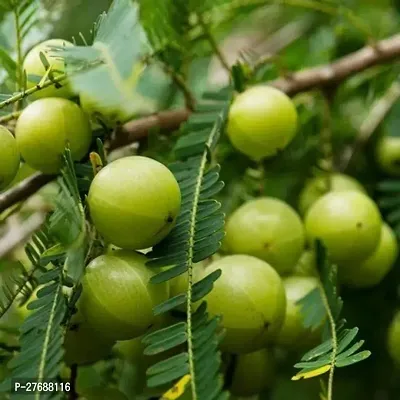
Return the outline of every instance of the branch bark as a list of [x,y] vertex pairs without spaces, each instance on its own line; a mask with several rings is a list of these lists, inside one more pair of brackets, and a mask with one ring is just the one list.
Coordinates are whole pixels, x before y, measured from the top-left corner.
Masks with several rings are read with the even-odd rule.
[[[400,57],[400,33],[376,43],[372,46],[367,46],[332,63],[302,70],[294,73],[287,77],[277,79],[268,84],[280,89],[290,96],[316,88],[321,88],[336,85],[349,77],[370,67],[392,61]],[[154,129],[167,132],[177,130],[188,118],[191,112],[185,108],[176,110],[163,111],[153,115],[136,120],[131,121],[124,125],[120,133],[112,140],[110,148],[114,149],[144,138]],[[22,182],[17,186],[5,193],[0,195],[0,213],[16,203],[29,197],[46,184],[55,178],[52,176],[46,176],[42,174],[37,174]]]

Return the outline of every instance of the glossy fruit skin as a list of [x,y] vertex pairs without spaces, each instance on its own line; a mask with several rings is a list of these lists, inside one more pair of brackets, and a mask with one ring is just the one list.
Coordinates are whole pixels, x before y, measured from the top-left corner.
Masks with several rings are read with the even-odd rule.
[[380,238],[382,220],[378,209],[375,203],[367,196],[359,192],[351,191],[345,192],[331,192],[323,196],[311,207],[306,216],[305,221],[306,232],[310,243],[314,243],[314,239],[320,239],[326,247],[333,261],[338,263],[347,262],[357,262],[362,261],[369,257],[376,249]]
[[286,94],[279,90],[268,86],[254,86],[237,96],[230,109],[227,127],[227,133],[234,147],[238,150],[256,161],[275,155],[279,150],[283,150],[293,139],[297,130],[297,111],[292,101]]
[[400,368],[400,311],[396,311],[396,312],[389,326],[387,336],[387,346],[388,352],[391,358],[396,365]]
[[103,335],[114,340],[125,340],[144,335],[158,320],[153,314],[153,307],[168,299],[169,293],[169,284],[165,283],[155,285],[149,283],[150,278],[158,272],[155,268],[146,267],[147,258],[139,253],[121,250],[115,252],[111,255],[103,255],[96,258],[87,266],[85,275],[82,282],[83,288],[81,299],[81,311],[88,322]]
[[357,288],[366,288],[378,285],[389,272],[393,266],[398,256],[399,250],[396,236],[392,229],[385,223],[382,226],[382,230],[379,243],[373,254],[364,261],[358,264],[340,265],[339,268],[339,275],[341,282],[350,287]]
[[[327,178],[323,176],[318,176],[308,181],[301,192],[299,199],[299,211],[303,216],[311,206],[313,204],[321,197],[328,192],[327,183]],[[362,185],[354,178],[345,174],[335,173],[330,177],[331,183],[330,191],[340,192],[341,191],[350,191],[352,190],[367,193],[366,192]]]
[[68,100],[60,98],[43,98],[32,103],[25,108],[19,118],[16,127],[16,138],[19,149],[23,158],[31,167],[44,173],[50,174],[58,172],[62,165],[62,155],[66,147],[69,143],[73,160],[78,161],[82,159],[88,152],[92,139],[92,135],[88,118],[86,114],[74,103]]
[[378,142],[376,146],[376,160],[378,164],[382,171],[390,175],[395,176],[400,176],[400,137],[384,136]]
[[221,350],[233,353],[249,353],[263,348],[281,327],[284,319],[286,303],[284,289],[280,275],[267,263],[254,257],[246,255],[235,255],[224,257],[210,264],[205,271],[207,275],[221,268],[222,275],[214,284],[214,288],[205,298],[208,305],[208,310],[211,315],[222,315],[221,325],[227,331],[221,344]]
[[275,343],[279,345],[291,348],[300,347],[308,342],[309,342],[310,336],[315,336],[315,331],[305,328],[303,324],[303,317],[301,313],[301,306],[296,303],[303,298],[313,290],[318,287],[318,280],[314,277],[302,277],[290,276],[283,280],[286,296],[286,308],[285,319],[282,327],[276,337]]
[[[53,75],[56,77],[65,73],[65,64],[63,60],[58,57],[50,56],[51,47],[70,47],[74,46],[72,43],[62,39],[50,39],[39,44],[31,49],[26,56],[23,65],[27,75],[34,75],[41,78],[46,74],[46,70],[40,58],[40,53],[43,53],[46,57],[48,61],[52,66]],[[57,87],[53,85],[35,92],[32,96],[35,98],[54,97],[58,97],[67,98],[72,97],[73,93],[69,84],[65,81],[60,83],[61,87]],[[34,87],[37,83],[28,80],[27,85],[28,88]]]
[[233,213],[228,220],[226,227],[226,234],[224,242],[224,247],[228,252],[238,254],[248,254],[266,261],[282,275],[288,274],[294,267],[303,250],[305,241],[305,234],[303,224],[300,218],[294,210],[287,204],[281,200],[270,197],[264,197],[246,202]]
[[64,342],[65,354],[64,359],[67,365],[77,364],[78,365],[82,365],[91,364],[107,357],[111,352],[114,341],[102,336],[98,331],[88,324],[82,314],[79,312],[72,317],[70,326],[65,336]]
[[6,188],[10,184],[17,174],[20,162],[20,156],[18,148],[17,143],[14,137],[8,129],[0,125],[0,191]]
[[132,156],[119,159],[109,164],[98,173],[92,182],[89,192],[88,201],[91,217],[95,226],[99,232],[106,240],[119,247],[127,249],[144,249],[153,246],[166,237],[173,227],[180,210],[181,201],[180,188],[175,178],[168,168],[159,162],[149,158],[140,156]]
[[266,348],[255,352],[236,356],[235,367],[233,375],[232,384],[229,389],[232,394],[236,396],[248,397],[259,394],[273,384],[275,376],[275,359],[271,349]]

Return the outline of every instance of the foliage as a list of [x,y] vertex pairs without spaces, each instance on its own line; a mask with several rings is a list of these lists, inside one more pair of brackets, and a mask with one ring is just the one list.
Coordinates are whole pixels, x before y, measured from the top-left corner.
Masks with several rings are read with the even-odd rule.
[[[218,271],[195,283],[193,276],[196,262],[207,260],[221,250],[225,216],[246,200],[263,195],[277,197],[296,207],[300,190],[308,178],[323,173],[326,177],[338,165],[343,152],[358,140],[362,126],[377,99],[383,97],[400,72],[395,62],[366,69],[328,91],[317,88],[293,97],[299,116],[299,131],[294,141],[278,156],[257,164],[236,152],[223,133],[229,107],[235,91],[243,91],[250,85],[269,82],[280,77],[291,79],[293,71],[331,62],[360,48],[364,45],[397,33],[400,27],[398,5],[357,0],[332,1],[296,0],[270,1],[248,0],[139,0],[114,0],[106,12],[104,1],[85,0],[85,7],[72,7],[67,1],[3,0],[0,4],[0,104],[2,123],[13,121],[36,88],[26,92],[22,60],[28,47],[49,36],[50,27],[64,36],[56,17],[52,27],[42,21],[41,13],[56,9],[60,15],[69,15],[67,40],[74,22],[84,20],[88,33],[74,32],[76,47],[53,49],[53,55],[65,58],[68,78],[81,99],[89,98],[103,111],[94,116],[97,140],[89,157],[75,164],[66,148],[62,173],[56,180],[57,193],[49,197],[53,207],[42,227],[24,247],[29,264],[19,261],[18,245],[10,258],[0,259],[0,359],[10,361],[11,378],[63,379],[63,338],[80,293],[80,280],[89,261],[104,250],[104,243],[97,235],[86,214],[85,198],[94,174],[107,163],[109,139],[124,133],[120,124],[150,114],[185,106],[191,110],[189,121],[173,132],[154,129],[130,152],[148,155],[167,163],[179,183],[182,194],[182,209],[175,227],[167,238],[152,249],[148,266],[163,268],[152,280],[155,284],[187,275],[188,289],[154,308],[154,314],[179,316],[179,321],[143,337],[146,355],[165,356],[171,348],[178,353],[154,364],[147,371],[148,387],[167,389],[164,398],[175,399],[184,391],[194,399],[223,399],[228,397],[222,377],[223,367],[218,346],[221,336],[218,318],[210,318],[204,298],[220,275]],[[398,274],[395,270],[380,286],[368,293],[337,292],[337,267],[331,263],[323,245],[317,244],[317,255],[320,286],[300,301],[305,326],[314,329],[324,322],[324,333],[320,344],[306,352],[294,366],[300,370],[293,379],[300,380],[283,399],[298,397],[309,378],[329,373],[327,388],[307,393],[308,398],[341,398],[342,367],[357,364],[346,371],[351,380],[365,387],[365,398],[381,391],[387,398],[397,398],[400,389],[386,354],[382,349],[389,318],[398,304]],[[365,147],[357,150],[354,159],[345,172],[356,176],[377,199],[382,213],[398,235],[400,227],[400,181],[384,176],[372,160],[376,138],[382,135],[398,136],[400,108],[398,101],[386,119],[379,121]],[[133,365],[124,364],[124,375],[116,373],[119,361],[112,357],[96,365],[79,368],[78,382],[87,371],[87,385],[117,385],[128,396],[132,394],[131,380],[135,373]],[[6,343],[1,335],[10,327],[1,324],[17,306],[28,303],[31,312],[20,327],[19,342]],[[279,399],[279,382],[270,392],[259,397]],[[101,13],[94,25],[85,14],[97,9]],[[365,341],[356,339],[360,329],[366,341],[370,350],[360,350]],[[34,301],[30,300],[37,285],[43,285]],[[291,352],[283,356],[292,369]],[[43,393],[35,393],[35,399],[51,398]],[[1,383],[3,389],[9,388],[10,378]],[[44,85],[54,84],[50,73]],[[352,398],[363,397],[360,388]]]

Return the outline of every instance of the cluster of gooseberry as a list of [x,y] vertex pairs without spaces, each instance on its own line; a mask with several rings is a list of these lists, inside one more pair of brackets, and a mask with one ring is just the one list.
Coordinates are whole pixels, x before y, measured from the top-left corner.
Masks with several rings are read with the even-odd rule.
[[[319,285],[312,245],[315,239],[322,240],[332,260],[338,264],[341,283],[353,287],[369,287],[379,284],[393,265],[399,251],[393,231],[382,220],[378,209],[359,182],[346,175],[332,174],[328,193],[326,176],[308,181],[300,197],[299,212],[277,198],[261,197],[243,204],[228,218],[223,246],[224,254],[209,264],[201,263],[195,266],[195,282],[220,268],[222,275],[206,298],[210,315],[223,315],[222,323],[225,333],[220,349],[228,355],[234,354],[235,364],[230,390],[234,395],[246,396],[256,394],[271,384],[274,370],[273,346],[297,347],[310,345],[318,339],[320,329],[312,331],[304,327],[298,301]],[[149,331],[170,322],[170,316],[163,318],[152,315],[154,306],[185,290],[188,277],[181,276],[169,282],[153,286],[149,281],[158,270],[146,266],[147,259],[143,250],[154,246],[167,236],[173,227],[180,210],[181,198],[179,186],[172,173],[161,163],[146,157],[134,156],[119,159],[107,165],[94,177],[87,199],[91,220],[108,247],[106,252],[88,264],[83,281],[83,291],[65,339],[66,363],[70,365],[92,363],[105,357],[112,351],[138,364],[141,372],[160,358],[144,356],[140,338]],[[7,187],[17,174],[20,158],[31,168],[47,173],[57,173],[62,164],[61,156],[68,142],[73,159],[78,161],[87,155],[92,141],[91,125],[88,115],[95,107],[91,101],[83,101],[80,106],[70,99],[75,95],[67,83],[37,91],[36,99],[25,108],[18,119],[14,136],[5,128],[0,128],[0,189]],[[291,100],[279,90],[266,86],[256,86],[237,96],[231,108],[226,131],[234,147],[256,161],[275,155],[289,145],[297,131],[297,112]],[[44,76],[45,72],[39,54],[49,46],[73,45],[67,42],[55,40],[39,45],[27,55],[24,66],[28,75]],[[397,316],[389,333],[389,348],[394,358],[400,359],[400,352],[393,337],[398,336],[400,323]],[[51,63],[55,71],[64,72],[65,66],[57,58]],[[28,86],[35,86],[34,81],[28,81]]]

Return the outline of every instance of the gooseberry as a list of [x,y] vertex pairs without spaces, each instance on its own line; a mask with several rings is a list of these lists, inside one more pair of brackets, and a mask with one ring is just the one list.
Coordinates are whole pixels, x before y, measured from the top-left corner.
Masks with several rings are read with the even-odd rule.
[[147,258],[143,255],[135,252],[120,250],[112,254],[102,255],[93,260],[87,267],[83,282],[83,292],[81,298],[81,310],[88,323],[105,336],[115,340],[122,340],[134,338],[146,333],[158,320],[153,313],[153,307],[168,299],[169,293],[169,283],[164,283],[156,285],[150,284],[149,279],[158,272],[155,268],[150,269],[146,264]]
[[381,236],[379,243],[373,254],[370,257],[358,264],[351,263],[342,265],[339,266],[339,274],[341,282],[351,287],[358,288],[362,288],[371,287],[379,284],[392,268],[398,255],[398,245],[395,233],[393,231],[385,222],[382,226]]
[[73,315],[70,325],[66,333],[64,341],[65,354],[64,359],[67,365],[71,365],[75,364],[80,365],[91,364],[107,357],[110,353],[115,342],[103,336],[87,322],[79,311]]
[[275,88],[268,86],[255,86],[238,95],[231,106],[227,126],[227,133],[234,147],[251,158],[257,161],[267,157],[275,155],[278,151],[284,149],[292,140],[296,134],[297,126],[297,111],[291,99],[283,92]]
[[[61,39],[50,39],[39,44],[31,49],[26,56],[23,65],[24,68],[28,77],[27,85],[28,89],[35,86],[40,82],[29,80],[29,76],[32,75],[38,78],[42,78],[46,74],[46,70],[40,58],[40,53],[44,54],[51,67],[54,78],[65,73],[65,62],[61,57],[55,54],[50,55],[51,47],[70,47],[74,46],[72,43]],[[57,85],[53,85],[40,90],[34,93],[33,97],[37,98],[50,97],[59,97],[68,98],[73,95],[71,88],[67,81],[62,81]]]
[[232,383],[229,389],[234,396],[248,397],[258,394],[272,385],[275,377],[275,359],[271,349],[266,348],[255,352],[233,356],[233,369]]
[[82,159],[88,151],[92,140],[89,120],[83,111],[74,103],[68,100],[60,98],[43,98],[32,103],[25,108],[19,118],[16,125],[16,138],[19,149],[24,160],[33,168],[49,174],[58,172],[62,164],[62,155],[67,145],[70,147],[72,158],[77,161]]
[[153,246],[166,237],[173,227],[180,209],[181,200],[180,189],[176,179],[167,167],[155,160],[140,156],[132,156],[119,159],[109,164],[96,175],[90,187],[88,201],[91,217],[95,226],[99,232],[106,240],[119,247],[129,249],[144,249]]
[[281,274],[286,274],[291,271],[302,252],[304,247],[305,237],[303,224],[296,212],[286,203],[278,199],[268,197],[264,197],[249,201],[237,209],[229,218],[226,227],[226,236],[224,242],[225,249],[229,252],[239,254],[246,254],[254,256],[266,261]]
[[362,185],[355,179],[345,174],[335,173],[330,176],[330,190],[328,190],[328,181],[326,176],[319,176],[309,180],[305,185],[299,197],[299,211],[303,216],[313,203],[329,191],[349,191],[353,190],[366,193]]
[[397,311],[393,317],[388,329],[387,340],[387,344],[388,352],[394,363],[400,368],[400,315],[400,311]]
[[225,335],[221,345],[222,350],[233,353],[249,353],[263,348],[273,336],[281,327],[284,319],[286,302],[284,289],[281,278],[275,270],[266,262],[248,255],[234,255],[224,257],[210,264],[205,270],[205,275],[221,269],[222,275],[214,284],[213,290],[205,297],[210,314],[223,316],[221,324],[225,331]]
[[382,171],[390,175],[396,176],[400,176],[400,137],[388,136],[383,136],[378,142],[376,146],[376,159],[378,164]]
[[339,263],[344,262],[355,262],[362,261],[369,257],[376,249],[380,238],[382,220],[378,209],[375,203],[363,193],[352,191],[345,192],[331,192],[325,195],[315,202],[306,215],[305,224],[307,234],[311,243],[314,243],[315,239],[320,239],[326,247],[332,260]]
[[10,184],[17,174],[20,162],[20,155],[18,150],[17,143],[14,137],[8,129],[0,125],[0,190],[4,189]]
[[318,280],[314,277],[304,277],[290,276],[283,280],[286,296],[286,310],[284,322],[282,328],[277,334],[275,342],[280,345],[287,347],[295,347],[304,345],[308,343],[311,336],[315,336],[315,330],[307,329],[303,323],[303,317],[301,311],[301,306],[297,303],[313,290],[318,287]]

